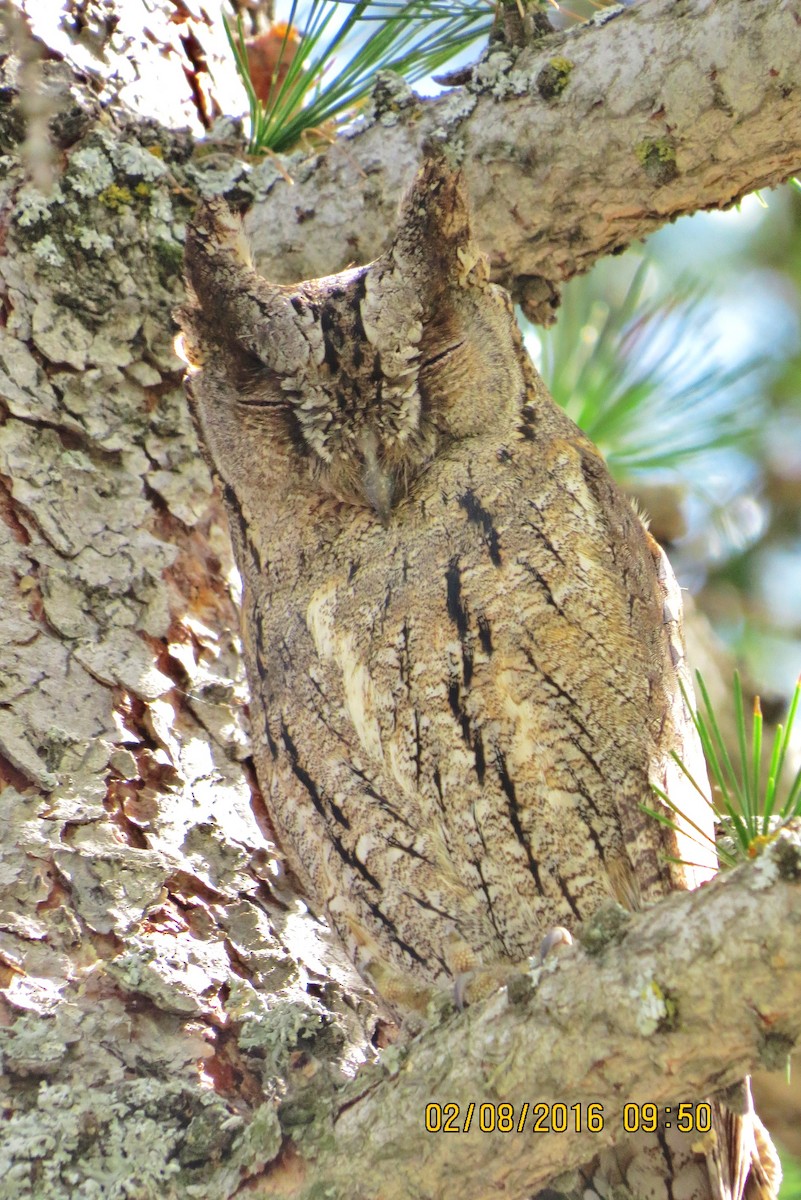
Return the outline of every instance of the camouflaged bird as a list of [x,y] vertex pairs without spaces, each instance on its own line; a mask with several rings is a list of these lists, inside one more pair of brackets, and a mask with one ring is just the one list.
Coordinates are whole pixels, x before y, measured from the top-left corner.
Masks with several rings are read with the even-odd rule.
[[[704,777],[699,748],[678,684],[684,673],[679,591],[668,563],[591,443],[553,402],[524,350],[508,295],[489,281],[487,261],[472,240],[462,175],[431,157],[408,193],[391,248],[372,264],[292,286],[271,285],[254,273],[239,223],[221,201],[203,204],[187,235],[189,302],[182,315],[193,407],[211,463],[220,477],[243,587],[243,631],[258,777],[284,853],[316,910],[334,928],[360,972],[395,1014],[424,1007],[433,989],[497,978],[530,956],[554,927],[574,927],[611,898],[632,910],[698,881],[665,857],[697,859],[700,851],[642,812],[656,782],[701,826],[710,828],[709,810],[676,769],[669,754],[677,750],[698,779]],[[772,1196],[771,1161],[757,1120],[716,1109],[716,1135],[699,1155],[676,1131],[611,1151],[603,1169],[641,1195],[740,1198],[750,1168],[750,1194]]]

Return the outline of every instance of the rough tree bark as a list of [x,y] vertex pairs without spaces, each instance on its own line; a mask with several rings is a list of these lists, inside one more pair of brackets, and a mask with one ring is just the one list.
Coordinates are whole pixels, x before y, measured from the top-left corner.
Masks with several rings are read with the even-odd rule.
[[[750,188],[777,182],[801,166],[799,2],[720,0],[712,4],[650,2],[519,53],[493,55],[469,84],[436,101],[417,101],[396,81],[380,80],[374,104],[343,146],[287,160],[291,186],[270,160],[254,166],[224,142],[204,144],[129,112],[119,99],[101,108],[93,82],[64,60],[22,67],[3,49],[0,119],[2,325],[0,329],[0,951],[0,1197],[229,1197],[247,1185],[258,1194],[388,1196],[387,1162],[398,1163],[399,1195],[423,1194],[416,1171],[423,1159],[467,1195],[502,1184],[510,1197],[575,1164],[587,1148],[579,1138],[541,1145],[516,1135],[508,1178],[498,1177],[498,1135],[464,1135],[451,1143],[423,1132],[422,1100],[559,1100],[570,1083],[577,1101],[606,1095],[671,1104],[725,1084],[761,1060],[782,1058],[797,1035],[797,851],[792,847],[704,895],[678,897],[592,961],[577,953],[539,977],[533,997],[449,1016],[407,1050],[374,1051],[384,1032],[371,1001],[282,872],[248,760],[245,687],[238,651],[236,588],[225,525],[190,424],[172,346],[171,309],[180,297],[183,226],[199,193],[257,202],[248,221],[265,273],[276,279],[328,272],[378,251],[424,140],[439,131],[463,142],[481,237],[501,277],[537,316],[548,316],[562,280],[682,212],[730,204]],[[697,981],[694,956],[713,953],[720,982],[752,972],[747,1000],[726,1012]],[[610,1002],[605,1011],[571,1012],[572,978]],[[699,1033],[714,1002],[718,1026],[713,1055]],[[688,935],[669,957],[656,951],[679,921]],[[573,1046],[598,1047],[581,1083]],[[558,1025],[541,1057],[539,1013]],[[43,109],[31,104],[34,76],[43,87]],[[385,1133],[380,1154],[365,1130]],[[664,998],[681,996],[677,1017]],[[601,1138],[621,1136],[611,1120]]]

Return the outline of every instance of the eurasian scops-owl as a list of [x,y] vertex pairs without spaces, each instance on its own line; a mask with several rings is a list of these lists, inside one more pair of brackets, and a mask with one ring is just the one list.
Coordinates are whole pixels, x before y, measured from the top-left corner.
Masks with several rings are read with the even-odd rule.
[[[408,193],[390,249],[368,266],[291,286],[270,285],[253,271],[237,219],[219,201],[203,206],[188,233],[186,260],[191,302],[182,313],[195,413],[211,461],[220,478],[244,589],[243,628],[258,776],[284,852],[317,912],[330,922],[359,970],[394,1012],[423,1007],[433,988],[450,988],[456,978],[527,960],[553,926],[574,927],[610,898],[634,909],[692,881],[665,857],[699,859],[640,807],[655,804],[651,783],[667,789],[698,825],[709,827],[709,811],[671,763],[675,749],[700,779],[699,748],[678,684],[684,670],[678,588],[665,558],[591,443],[553,402],[524,351],[508,295],[489,281],[487,261],[472,240],[460,173],[431,157]],[[733,1160],[746,1153],[734,1118]],[[695,1182],[686,1195],[708,1195],[709,1183]]]

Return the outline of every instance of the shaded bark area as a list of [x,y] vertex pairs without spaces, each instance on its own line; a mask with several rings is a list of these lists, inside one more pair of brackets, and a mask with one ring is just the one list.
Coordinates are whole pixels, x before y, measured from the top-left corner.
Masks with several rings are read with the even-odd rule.
[[[313,275],[377,251],[424,137],[442,127],[463,138],[482,237],[506,282],[540,273],[547,281],[543,313],[561,279],[681,210],[731,202],[740,192],[788,174],[800,161],[797,116],[775,82],[756,87],[732,117],[730,157],[709,165],[710,127],[680,151],[707,168],[707,191],[689,188],[703,168],[660,183],[641,175],[628,217],[602,160],[584,162],[582,193],[539,146],[581,164],[579,64],[623,53],[603,41],[615,29],[638,29],[629,54],[649,55],[646,17],[624,15],[479,70],[476,85],[428,105],[380,93],[361,133],[320,156],[290,158],[291,188],[273,163],[247,164],[226,143],[203,144],[113,107],[104,111],[66,62],[43,62],[55,174],[51,192],[33,180],[15,63],[5,59],[0,114],[0,598],[0,1106],[0,1197],[228,1197],[248,1182],[265,1194],[289,1194],[324,1180],[334,1194],[353,1195],[354,1156],[346,1175],[330,1159],[371,1145],[374,1176],[363,1175],[364,1196],[385,1194],[387,1148],[396,1139],[400,1185],[411,1187],[424,1155],[450,1181],[499,1163],[495,1134],[467,1155],[424,1139],[420,1102],[451,1082],[477,1100],[524,1093],[512,1066],[519,1026],[538,1026],[500,996],[485,1009],[449,1018],[409,1052],[392,1047],[375,1063],[376,1008],[285,877],[251,770],[234,576],[228,534],[187,413],[169,313],[182,296],[183,227],[199,193],[266,199],[267,224],[253,223],[271,275]],[[644,1099],[668,1101],[740,1075],[760,1057],[757,1034],[770,1017],[784,1039],[797,1036],[796,1018],[774,991],[748,993],[765,1021],[737,1010],[740,1050],[722,1036],[706,1066],[682,1057],[674,1091],[653,1091],[665,1063],[660,1020],[654,989],[645,1010],[657,1021],[638,1050],[633,1037],[645,1003],[632,982],[623,1016]],[[756,54],[766,79],[796,87],[797,55],[785,61],[797,7],[718,0],[719,35],[761,13],[761,34],[742,39],[741,55]],[[733,939],[780,989],[793,962],[780,939],[795,928],[777,916],[753,940]],[[565,89],[547,99],[535,85],[545,55],[575,61]],[[730,945],[701,912],[695,951],[719,953],[723,981]],[[563,1136],[546,1152],[547,1169],[565,1170],[590,1148]],[[486,1037],[494,1073],[448,1077],[447,1062],[475,1062]],[[649,974],[622,975],[609,948],[609,975],[678,988],[661,959]],[[745,907],[774,893],[759,870],[742,887]],[[653,112],[641,99],[626,139],[648,137]],[[654,16],[684,29],[682,11],[653,0],[640,11]],[[539,983],[549,1009],[563,1001],[550,965]],[[380,1155],[364,1130],[379,1116],[387,1138]],[[690,7],[686,38],[711,17]],[[552,170],[557,187],[543,203],[535,192]],[[562,1024],[543,1053],[556,1064]],[[514,1178],[539,1179],[521,1159]],[[601,970],[579,958],[571,970]],[[521,1137],[519,1153],[541,1152]]]

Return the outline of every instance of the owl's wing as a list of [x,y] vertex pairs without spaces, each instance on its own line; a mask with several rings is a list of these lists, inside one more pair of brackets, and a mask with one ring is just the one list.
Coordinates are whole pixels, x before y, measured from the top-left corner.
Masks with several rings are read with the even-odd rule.
[[362,513],[331,541],[317,546],[307,585],[284,595],[258,605],[257,622],[273,651],[262,677],[277,681],[267,716],[276,789],[283,795],[281,819],[301,861],[296,865],[346,941],[362,941],[361,966],[373,954],[433,982],[453,974],[448,947],[466,945],[481,962],[518,961],[533,952],[552,925],[574,926],[610,897],[632,907],[667,891],[674,883],[663,853],[676,845],[640,805],[655,803],[650,782],[666,783],[671,751],[686,752],[681,737],[692,729],[678,686],[678,618],[665,615],[673,579],[630,505],[609,480],[595,450],[550,404],[527,413],[508,438],[475,438],[469,451],[442,455],[386,528]]

